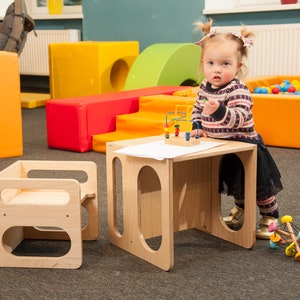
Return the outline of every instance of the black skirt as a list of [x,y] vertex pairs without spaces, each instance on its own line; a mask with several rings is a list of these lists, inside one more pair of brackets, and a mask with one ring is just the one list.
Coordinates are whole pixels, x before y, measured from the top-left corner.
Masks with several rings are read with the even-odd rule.
[[[283,189],[281,181],[281,176],[276,164],[267,148],[266,147],[260,135],[258,141],[250,141],[242,138],[240,141],[253,143],[257,144],[257,179],[256,200],[264,200],[276,194]],[[219,188],[219,192],[224,193],[240,200],[244,199],[244,170],[243,165],[237,155],[233,154],[228,154],[223,157],[220,165]]]

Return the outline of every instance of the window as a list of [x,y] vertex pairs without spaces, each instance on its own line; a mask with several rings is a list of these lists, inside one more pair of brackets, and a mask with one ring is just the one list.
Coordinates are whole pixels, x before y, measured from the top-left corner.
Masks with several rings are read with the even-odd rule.
[[64,1],[63,13],[60,15],[50,15],[48,12],[47,4],[47,0],[25,0],[28,12],[34,19],[60,18],[82,18],[82,0],[64,0],[63,3]]
[[205,0],[205,6],[203,12],[204,15],[215,14],[230,13],[253,12],[266,11],[287,10],[300,9],[300,3],[296,4],[282,5],[280,0],[225,0],[227,1],[221,0]]

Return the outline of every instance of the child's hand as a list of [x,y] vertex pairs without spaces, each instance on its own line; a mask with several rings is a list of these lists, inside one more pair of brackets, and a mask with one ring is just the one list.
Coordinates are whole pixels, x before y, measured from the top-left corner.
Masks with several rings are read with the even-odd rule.
[[211,100],[207,100],[204,105],[203,112],[205,114],[210,115],[214,113],[219,107],[219,102],[217,100],[209,99]]
[[[200,130],[199,128],[198,133],[200,136],[201,137],[207,137],[207,136],[206,132],[201,129]],[[190,132],[190,137],[195,137],[196,133],[197,133],[197,129],[195,129]]]

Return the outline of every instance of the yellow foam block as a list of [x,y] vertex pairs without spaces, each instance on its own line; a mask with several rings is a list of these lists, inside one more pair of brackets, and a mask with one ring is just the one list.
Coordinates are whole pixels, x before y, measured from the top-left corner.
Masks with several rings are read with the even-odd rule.
[[46,102],[46,101],[50,99],[50,95],[48,94],[30,93],[21,93],[21,107],[30,109],[33,108],[41,107],[45,106]]
[[[130,114],[119,115],[116,119],[116,131],[103,134],[93,135],[93,151],[106,153],[106,143],[109,142],[120,140],[157,135],[164,135],[164,125],[166,121],[167,112],[168,113],[176,111],[185,111],[187,107],[191,107],[195,101],[195,97],[184,97],[168,95],[155,95],[151,96],[144,96],[139,98],[139,112]],[[181,131],[189,131],[191,128],[191,122],[179,122]],[[168,121],[170,125],[170,133],[174,133],[174,128],[173,126],[175,122],[171,120],[174,115],[170,114]]]
[[23,155],[22,121],[20,98],[20,77],[19,72],[18,57],[16,53],[0,51],[0,65],[1,69],[0,76],[0,158],[19,156]]
[[135,41],[120,41],[102,42],[82,41],[84,42],[66,43],[57,43],[49,45],[50,92],[52,99],[91,95],[111,92],[115,92],[123,90],[128,73],[134,61],[139,54],[139,42]]

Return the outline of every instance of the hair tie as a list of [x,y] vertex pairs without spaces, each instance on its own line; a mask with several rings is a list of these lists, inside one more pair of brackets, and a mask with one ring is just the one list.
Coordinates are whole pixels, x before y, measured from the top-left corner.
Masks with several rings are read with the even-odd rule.
[[243,42],[243,46],[247,48],[249,48],[253,46],[254,44],[254,42],[252,37],[245,37],[240,34],[234,32],[231,34],[238,38]]
[[203,46],[203,43],[205,39],[213,36],[217,35],[218,33],[216,29],[215,29],[211,31],[207,34],[200,40],[197,42],[194,43],[197,45]]

